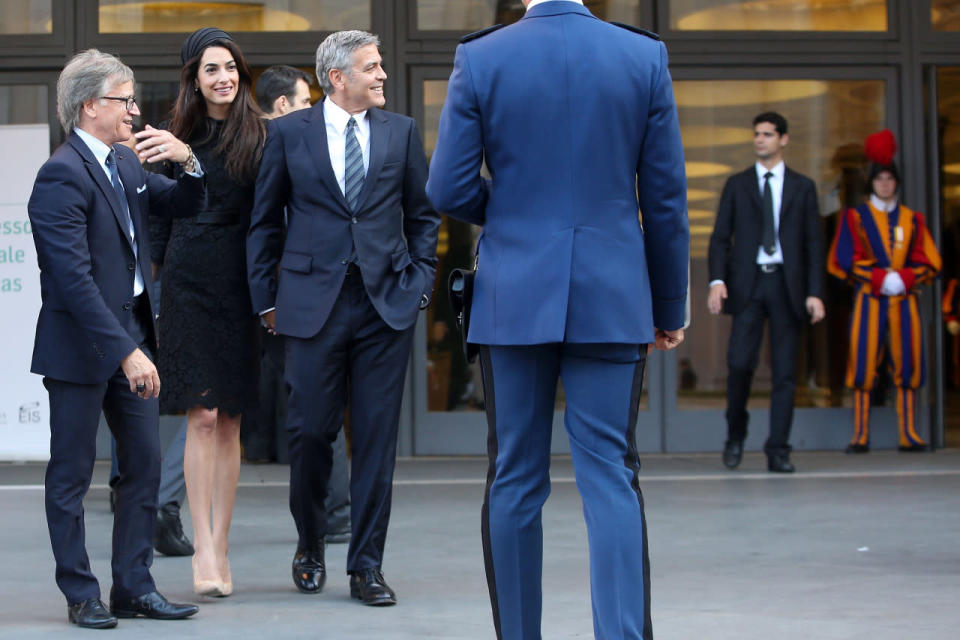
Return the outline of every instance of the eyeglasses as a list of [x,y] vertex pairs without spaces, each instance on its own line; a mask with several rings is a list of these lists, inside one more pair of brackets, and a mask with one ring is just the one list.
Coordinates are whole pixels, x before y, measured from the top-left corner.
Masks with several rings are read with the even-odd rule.
[[123,97],[105,96],[101,96],[100,99],[104,99],[121,102],[125,104],[125,109],[128,111],[132,110],[135,104],[137,104],[136,97]]

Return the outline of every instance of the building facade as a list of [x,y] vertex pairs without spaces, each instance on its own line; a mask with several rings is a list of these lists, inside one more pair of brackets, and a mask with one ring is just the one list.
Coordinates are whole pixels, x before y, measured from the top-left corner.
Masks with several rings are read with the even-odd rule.
[[[928,375],[918,422],[922,433],[939,446],[960,443],[960,399],[957,338],[945,332],[940,297],[949,279],[960,274],[960,0],[586,0],[585,4],[600,18],[633,24],[661,34],[669,49],[686,155],[692,240],[691,297],[692,324],[679,351],[650,358],[637,434],[640,451],[718,451],[725,437],[724,396],[729,318],[708,315],[706,249],[720,192],[727,177],[753,163],[751,117],[767,109],[781,111],[791,123],[786,163],[815,179],[819,192],[825,245],[829,244],[838,211],[863,199],[863,140],[868,134],[888,126],[899,139],[903,202],[924,213],[944,257],[944,277],[923,293]],[[162,121],[176,93],[183,35],[201,26],[217,26],[232,33],[257,71],[279,62],[312,70],[316,45],[331,31],[356,27],[379,34],[387,72],[387,108],[416,118],[429,155],[432,150],[456,43],[462,35],[493,24],[514,22],[524,14],[521,0],[257,0],[165,2],[124,0],[6,0],[0,4],[0,124],[49,123],[51,150],[66,138],[56,121],[55,84],[60,69],[72,53],[92,46],[117,55],[134,68],[143,124]],[[479,369],[463,360],[444,291],[449,269],[470,264],[477,228],[444,219],[439,246],[440,264],[435,302],[420,320],[408,380],[399,452],[406,455],[484,454],[486,431]],[[843,449],[851,433],[851,397],[842,385],[851,290],[832,281],[826,294],[827,320],[807,332],[800,361],[793,443],[800,449]],[[754,410],[748,447],[759,448],[766,431],[771,372],[762,354],[749,407]],[[896,446],[895,414],[889,401],[875,411],[873,445],[879,448]],[[568,450],[562,428],[563,389],[558,389],[555,452]]]

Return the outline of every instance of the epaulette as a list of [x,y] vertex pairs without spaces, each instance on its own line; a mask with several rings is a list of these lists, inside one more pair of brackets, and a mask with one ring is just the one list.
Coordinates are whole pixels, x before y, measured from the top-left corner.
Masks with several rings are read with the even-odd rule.
[[497,30],[504,27],[504,24],[498,24],[469,34],[468,34],[460,38],[460,43],[466,43],[484,36]]
[[615,21],[611,21],[610,24],[614,25],[645,36],[660,42],[661,39],[659,35],[653,32],[625,23]]

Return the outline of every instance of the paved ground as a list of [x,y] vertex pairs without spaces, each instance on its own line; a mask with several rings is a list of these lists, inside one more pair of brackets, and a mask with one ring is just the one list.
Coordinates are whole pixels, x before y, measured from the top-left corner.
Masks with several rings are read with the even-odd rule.
[[[960,450],[945,450],[932,454],[873,453],[855,458],[838,453],[800,453],[793,457],[801,472],[792,477],[767,475],[762,456],[748,454],[741,472],[723,471],[717,454],[645,456],[641,483],[646,497],[652,560],[653,617],[657,640],[818,640],[955,639],[960,632]],[[161,590],[173,599],[199,601],[202,610],[194,620],[179,622],[124,620],[108,637],[383,639],[493,639],[479,538],[479,507],[482,497],[485,461],[475,458],[402,460],[399,464],[385,572],[401,603],[389,609],[369,609],[349,599],[343,544],[328,548],[330,575],[324,594],[309,597],[296,592],[288,575],[295,539],[286,504],[286,466],[244,466],[234,522],[231,553],[236,595],[223,600],[195,598],[190,590],[190,558],[156,558],[153,571]],[[43,465],[0,465],[0,594],[0,638],[91,637],[97,633],[68,626],[63,598],[56,589],[42,505]],[[553,469],[554,490],[545,510],[544,639],[591,638],[585,533],[569,458],[556,458]],[[111,519],[107,506],[106,465],[97,464],[95,484],[87,499],[87,539],[95,572],[109,590],[109,534]]]

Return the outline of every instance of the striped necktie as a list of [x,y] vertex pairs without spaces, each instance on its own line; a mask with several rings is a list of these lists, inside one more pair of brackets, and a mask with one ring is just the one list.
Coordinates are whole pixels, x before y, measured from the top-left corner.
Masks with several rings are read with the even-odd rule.
[[362,152],[356,135],[357,123],[352,116],[347,124],[345,146],[345,196],[352,211],[356,212],[359,202],[359,198],[364,182],[364,168]]

